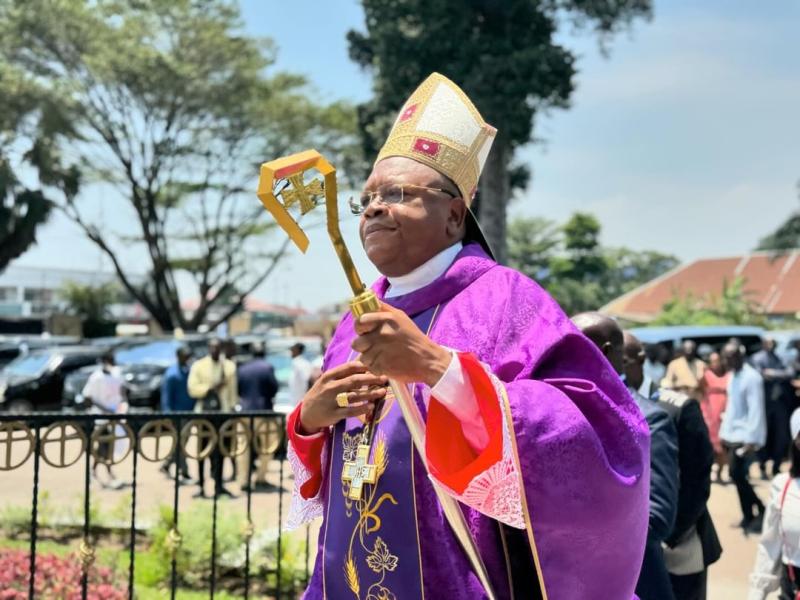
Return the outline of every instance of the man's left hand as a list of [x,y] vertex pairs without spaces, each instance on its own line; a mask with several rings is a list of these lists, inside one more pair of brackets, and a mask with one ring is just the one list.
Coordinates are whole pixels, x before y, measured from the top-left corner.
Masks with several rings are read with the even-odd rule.
[[428,338],[405,313],[382,302],[380,311],[363,315],[355,321],[355,330],[358,336],[352,343],[353,350],[361,354],[360,361],[367,366],[372,373],[387,376],[405,383],[421,382],[431,386],[435,385],[446,371],[451,361],[451,352]]

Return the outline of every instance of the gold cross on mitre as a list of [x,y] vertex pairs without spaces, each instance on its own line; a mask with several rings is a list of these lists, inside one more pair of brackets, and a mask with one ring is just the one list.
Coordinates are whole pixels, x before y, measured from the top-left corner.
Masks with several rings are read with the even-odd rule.
[[373,484],[377,482],[377,466],[368,462],[370,450],[370,446],[365,444],[360,444],[357,448],[356,457],[354,461],[348,461],[344,463],[344,467],[342,473],[342,482],[350,484],[348,494],[348,498],[352,500],[361,500],[364,483]]
[[289,208],[297,202],[300,206],[301,214],[304,215],[314,209],[317,204],[317,198],[323,196],[324,192],[323,185],[319,179],[315,179],[307,184],[304,183],[302,173],[286,177],[291,186],[286,188],[280,193],[285,207]]

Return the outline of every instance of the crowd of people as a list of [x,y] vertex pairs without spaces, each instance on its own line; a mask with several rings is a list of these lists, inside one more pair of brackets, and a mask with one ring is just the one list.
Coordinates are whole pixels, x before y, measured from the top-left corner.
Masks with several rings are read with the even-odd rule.
[[[237,354],[236,344],[232,341],[213,338],[208,341],[208,353],[194,362],[189,347],[182,346],[177,349],[175,363],[166,369],[161,383],[161,408],[162,412],[272,411],[279,386],[273,366],[267,361],[265,344],[259,342],[253,343],[249,359],[238,365],[234,360]],[[91,374],[82,392],[94,413],[126,413],[128,409],[124,380],[115,364],[113,351],[103,355],[98,369]],[[223,482],[223,456],[216,447],[208,457],[198,460],[196,478],[192,478],[185,452],[175,452],[159,467],[165,475],[172,477],[172,467],[178,470],[175,474],[183,484],[197,483],[198,488],[195,497],[201,498],[207,495],[206,481],[209,474],[218,495],[234,496]],[[232,477],[243,491],[269,486],[266,477],[268,461],[262,460],[252,450],[230,460]],[[292,357],[292,371],[289,383],[289,393],[293,404],[298,403],[318,375],[318,369],[304,356],[305,345],[297,342],[289,350]],[[92,468],[93,478],[104,487],[118,489],[130,484],[115,476],[109,460],[95,460]],[[98,450],[100,456],[111,456],[120,450],[121,443],[103,442]],[[100,466],[106,467],[106,477],[100,478]],[[251,460],[253,480],[250,482]]]
[[[705,599],[707,568],[720,557],[722,549],[706,505],[710,492],[713,467],[715,482],[726,483],[721,470],[726,466],[736,487],[743,516],[738,525],[747,533],[764,532],[752,581],[751,597],[761,599],[780,585],[786,598],[796,599],[798,592],[793,565],[800,560],[800,488],[796,480],[800,475],[800,351],[790,365],[775,354],[775,340],[766,339],[761,350],[748,358],[740,341],[733,338],[718,351],[709,349],[702,358],[694,341],[686,340],[675,357],[663,364],[658,358],[664,353],[651,347],[647,349],[628,331],[623,332],[614,320],[594,312],[574,316],[573,321],[602,351],[625,381],[644,415],[651,432],[651,456],[650,521],[643,565],[636,591],[641,599]],[[769,466],[773,477],[771,499],[766,507],[756,494],[749,478],[750,466],[757,460],[764,480]],[[786,501],[796,510],[790,538],[785,532],[780,515]],[[781,465],[791,452],[790,473],[781,473]],[[786,566],[781,578],[781,555]]]

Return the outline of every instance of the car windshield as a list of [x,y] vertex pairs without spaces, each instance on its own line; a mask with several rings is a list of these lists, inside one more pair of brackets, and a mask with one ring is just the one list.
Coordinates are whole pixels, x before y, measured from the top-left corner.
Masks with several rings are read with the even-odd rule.
[[167,366],[176,361],[176,352],[180,342],[173,340],[161,340],[134,346],[115,352],[115,359],[117,364],[122,366],[136,364],[150,364]]
[[28,355],[19,357],[8,364],[4,369],[5,373],[16,376],[35,377],[42,373],[46,368],[52,356],[50,353],[34,353]]

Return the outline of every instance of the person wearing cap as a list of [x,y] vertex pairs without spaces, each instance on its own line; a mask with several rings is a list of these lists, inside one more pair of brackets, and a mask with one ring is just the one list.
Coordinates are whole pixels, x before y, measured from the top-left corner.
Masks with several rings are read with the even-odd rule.
[[[361,194],[351,201],[367,257],[383,275],[372,287],[382,303],[379,313],[343,317],[326,351],[324,371],[288,419],[289,457],[296,477],[289,527],[323,516],[316,565],[304,598],[489,598],[444,515],[433,485],[460,502],[496,598],[547,598],[554,600],[599,597],[630,600],[634,594],[648,527],[649,435],[644,418],[619,377],[594,345],[577,331],[556,303],[533,280],[496,263],[469,207],[496,130],[487,124],[461,89],[445,77],[434,73],[420,85],[401,109]],[[424,460],[417,454],[395,398],[385,388],[389,378],[408,386],[426,420]],[[359,450],[365,421],[379,407],[368,464]],[[371,476],[352,500],[354,473]]]
[[790,450],[790,467],[788,473],[781,473],[772,478],[770,498],[765,511],[762,534],[757,550],[755,564],[750,577],[748,600],[765,600],[770,593],[776,590],[780,590],[779,600],[796,600],[800,594],[800,409],[795,409],[790,418],[790,432],[792,439]]

